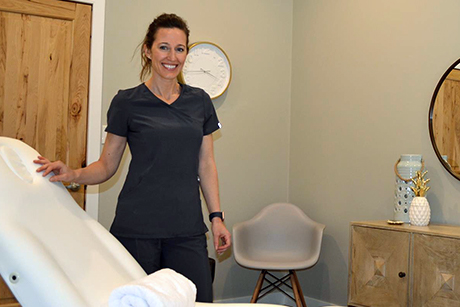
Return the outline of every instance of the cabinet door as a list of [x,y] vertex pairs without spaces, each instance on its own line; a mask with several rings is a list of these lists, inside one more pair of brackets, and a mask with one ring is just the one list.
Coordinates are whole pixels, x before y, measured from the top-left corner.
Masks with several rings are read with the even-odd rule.
[[385,307],[402,306],[408,306],[408,293],[409,277],[408,273],[409,263],[409,257],[410,235],[409,233],[354,226],[352,230],[351,256],[349,305],[360,306]]
[[420,234],[414,234],[413,267],[413,307],[453,307],[460,306],[460,268],[460,240]]

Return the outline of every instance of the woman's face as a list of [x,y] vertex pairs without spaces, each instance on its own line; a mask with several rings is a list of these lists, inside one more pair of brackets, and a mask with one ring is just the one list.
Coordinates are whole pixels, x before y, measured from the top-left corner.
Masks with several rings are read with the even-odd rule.
[[144,51],[147,57],[151,59],[152,73],[154,76],[166,79],[176,79],[182,68],[187,55],[186,34],[181,30],[177,28],[159,28],[156,34],[156,36],[151,48],[144,47]]

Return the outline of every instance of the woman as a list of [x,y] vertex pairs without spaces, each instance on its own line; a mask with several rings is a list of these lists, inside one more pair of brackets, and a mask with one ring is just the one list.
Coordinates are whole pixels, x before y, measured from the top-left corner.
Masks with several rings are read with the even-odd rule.
[[162,14],[151,23],[143,42],[141,53],[142,62],[141,81],[146,75],[152,74],[147,81],[134,88],[119,91],[112,101],[108,114],[107,138],[100,159],[84,168],[73,170],[60,161],[52,162],[40,156],[35,162],[42,165],[36,170],[45,176],[54,171],[50,181],[76,182],[82,184],[99,184],[109,179],[116,172],[127,143],[130,147],[132,158],[126,180],[119,197],[114,221],[110,230],[136,259],[148,274],[162,268],[171,268],[191,279],[197,285],[197,301],[212,302],[212,288],[205,236],[207,229],[203,221],[199,190],[200,185],[210,214],[215,249],[220,254],[230,247],[231,237],[223,222],[219,199],[217,172],[214,158],[212,133],[220,127],[213,105],[208,95],[203,90],[177,83],[177,77],[183,66],[188,50],[189,30],[184,20],[173,14]]

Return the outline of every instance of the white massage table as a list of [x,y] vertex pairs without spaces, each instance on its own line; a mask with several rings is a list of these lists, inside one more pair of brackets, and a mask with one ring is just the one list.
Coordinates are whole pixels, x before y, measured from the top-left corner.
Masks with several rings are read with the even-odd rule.
[[[40,173],[36,173],[37,165],[32,162],[39,155],[36,151],[24,143],[15,139],[0,137],[0,273],[20,303],[24,307],[96,307],[107,306],[108,299],[113,289],[146,276],[144,271],[118,241],[103,227],[79,207],[61,183],[52,183]],[[250,306],[250,304],[210,304],[196,303],[196,306]]]

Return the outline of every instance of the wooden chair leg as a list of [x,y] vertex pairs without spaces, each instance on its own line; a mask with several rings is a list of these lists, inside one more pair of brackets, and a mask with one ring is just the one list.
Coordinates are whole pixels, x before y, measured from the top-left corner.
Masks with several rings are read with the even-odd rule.
[[295,270],[293,270],[292,273],[293,277],[294,275],[295,282],[297,286],[298,291],[300,295],[301,300],[303,305],[301,306],[306,307],[307,307],[301,286],[299,281]]
[[297,283],[296,282],[293,272],[294,271],[288,271],[291,273],[290,278],[296,303],[296,306],[298,307],[302,307],[302,303],[299,292]]
[[250,303],[255,303],[257,302],[261,287],[262,287],[267,270],[262,270],[259,276],[259,278]]

